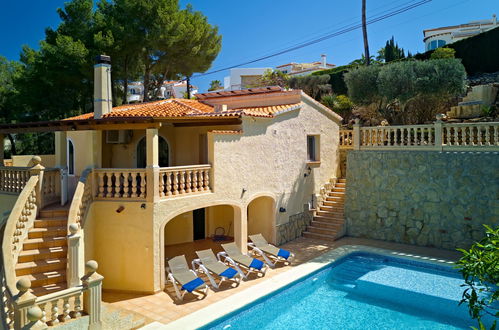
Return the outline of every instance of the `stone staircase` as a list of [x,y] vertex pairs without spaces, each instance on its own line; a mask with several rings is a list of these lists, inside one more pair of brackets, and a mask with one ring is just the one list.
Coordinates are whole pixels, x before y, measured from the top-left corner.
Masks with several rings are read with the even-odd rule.
[[17,278],[28,278],[31,282],[31,287],[33,295],[40,296],[62,290],[67,288],[66,278],[67,250],[67,223],[69,206],[50,205],[40,211],[38,217],[34,222],[34,226],[28,232],[28,236],[24,241],[22,250],[19,255],[18,261],[15,268]]
[[344,235],[344,203],[346,183],[346,179],[339,179],[334,186],[327,194],[325,199],[319,205],[311,223],[303,233],[303,237],[333,241]]

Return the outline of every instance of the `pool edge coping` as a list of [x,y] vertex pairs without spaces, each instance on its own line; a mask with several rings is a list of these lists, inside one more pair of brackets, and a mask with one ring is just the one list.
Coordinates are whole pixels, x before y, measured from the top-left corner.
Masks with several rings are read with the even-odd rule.
[[450,266],[455,264],[454,262],[446,259],[416,254],[400,252],[395,250],[385,249],[362,245],[342,245],[302,264],[296,266],[276,276],[234,294],[171,322],[167,324],[158,325],[153,329],[196,329],[205,326],[258,300],[265,296],[269,295],[315,272],[348,254],[355,252],[368,252],[377,254],[439,265]]

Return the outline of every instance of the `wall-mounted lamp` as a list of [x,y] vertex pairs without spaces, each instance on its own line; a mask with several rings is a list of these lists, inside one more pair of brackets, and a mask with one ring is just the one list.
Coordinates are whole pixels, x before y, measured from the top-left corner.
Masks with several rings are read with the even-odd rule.
[[304,177],[308,177],[311,173],[311,167],[309,166],[306,171],[308,172],[304,173]]
[[283,213],[287,211],[286,210],[284,207],[280,207],[279,210],[279,212]]
[[146,204],[144,203],[142,204],[141,205],[141,209],[146,209]]
[[246,188],[242,188],[241,197],[241,199],[244,195],[246,191],[247,193],[247,189]]
[[121,213],[125,208],[124,206],[120,205],[116,211],[117,213]]

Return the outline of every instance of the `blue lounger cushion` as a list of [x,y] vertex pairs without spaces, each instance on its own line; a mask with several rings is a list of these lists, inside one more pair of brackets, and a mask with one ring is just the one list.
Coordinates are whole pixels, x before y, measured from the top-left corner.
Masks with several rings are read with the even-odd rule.
[[197,277],[197,278],[185,284],[180,288],[187,291],[190,293],[200,286],[204,284],[204,282],[201,278]]
[[284,258],[284,259],[288,259],[290,255],[290,252],[288,251],[283,249],[279,249],[279,251],[277,255],[278,256]]
[[261,260],[255,259],[253,259],[252,263],[251,261],[250,267],[258,270],[262,270],[260,269],[262,268],[264,264]]
[[232,268],[227,268],[226,270],[219,274],[219,276],[222,276],[230,279],[234,277],[238,272],[238,271]]

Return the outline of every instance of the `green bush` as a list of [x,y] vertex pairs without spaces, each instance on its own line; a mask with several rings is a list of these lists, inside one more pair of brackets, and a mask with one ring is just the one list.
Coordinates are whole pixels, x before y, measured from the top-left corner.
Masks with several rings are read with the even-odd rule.
[[329,79],[329,75],[309,75],[303,76],[293,77],[289,78],[288,82],[290,88],[295,89],[300,89],[304,91],[308,95],[317,100],[321,99],[322,95],[327,94],[331,92],[331,87],[328,83]]
[[372,114],[372,105],[376,103],[380,114],[392,124],[416,124],[434,119],[434,114],[446,111],[450,99],[458,96],[464,91],[466,74],[463,66],[458,59],[438,59],[440,60],[416,61],[406,61],[394,62],[381,66],[365,66],[349,71],[345,76],[349,97],[357,106],[369,106],[369,113]]
[[430,59],[438,59],[455,58],[455,50],[451,48],[445,48],[441,47],[439,48],[438,48],[431,54]]
[[345,65],[330,69],[319,71],[312,73],[312,75],[321,75],[328,74],[330,78],[329,77],[329,83],[334,94],[347,94],[348,90],[346,85],[344,81],[344,77],[345,73],[352,69],[357,67],[357,65]]
[[[445,48],[453,48],[456,52],[454,57],[461,59],[466,71],[470,76],[479,73],[489,73],[499,71],[499,61],[497,60],[499,57],[499,27],[472,37],[467,38],[445,46]],[[415,57],[420,60],[424,60],[429,59],[436,50],[432,50],[422,54],[417,54]]]

